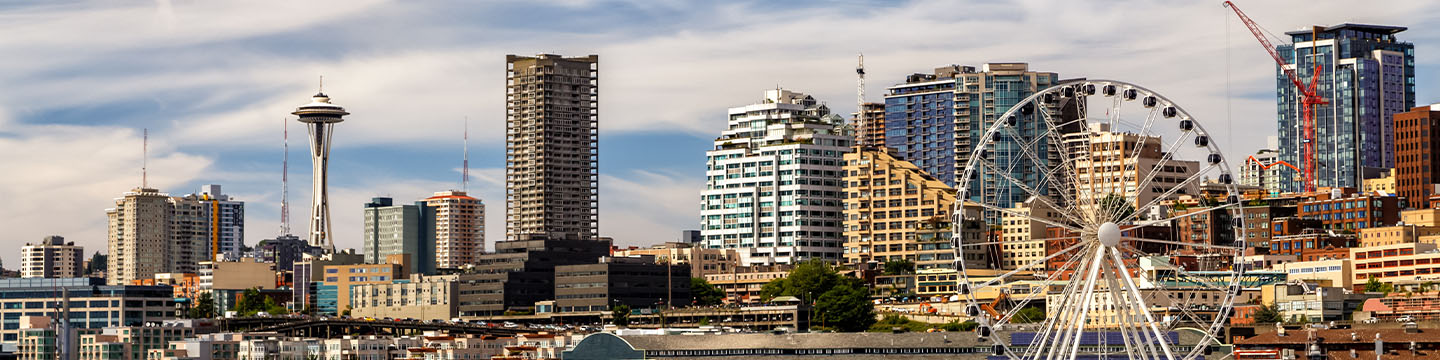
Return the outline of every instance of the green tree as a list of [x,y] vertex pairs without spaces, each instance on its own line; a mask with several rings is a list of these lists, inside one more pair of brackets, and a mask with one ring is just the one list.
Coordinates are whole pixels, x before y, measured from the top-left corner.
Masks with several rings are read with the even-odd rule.
[[1033,307],[1027,307],[1020,310],[1011,318],[1011,322],[1016,323],[1032,323],[1044,321],[1046,317],[1046,314],[1043,308],[1031,306]]
[[216,307],[212,293],[206,292],[199,295],[188,311],[188,317],[197,319],[210,318],[216,317]]
[[805,304],[813,304],[815,317],[811,323],[843,331],[862,331],[868,328],[875,322],[873,305],[869,298],[869,289],[858,279],[842,276],[826,262],[813,260],[796,266],[786,277],[773,280],[763,287],[761,292],[762,298],[771,299],[781,296],[793,296],[801,299]]
[[820,295],[815,302],[815,310],[823,325],[842,331],[850,332],[863,331],[871,326],[875,321],[874,307],[869,298],[869,292],[861,280],[853,278],[843,278],[838,284]]
[[901,275],[914,273],[916,264],[908,260],[892,260],[885,263],[884,262],[883,269],[885,275]]
[[1262,304],[1257,307],[1253,312],[1251,317],[1253,318],[1256,324],[1269,324],[1278,323],[1283,321],[1283,316],[1276,307]]
[[629,326],[629,316],[631,312],[631,308],[627,305],[620,305],[612,307],[612,323],[618,327],[623,328]]
[[1118,220],[1126,218],[1134,214],[1135,209],[1131,203],[1124,196],[1114,193],[1110,193],[1101,199],[1100,206],[1101,214],[1117,214],[1111,219]]
[[1365,292],[1378,292],[1387,294],[1394,291],[1393,284],[1383,283],[1379,282],[1376,277],[1370,277],[1365,286]]
[[97,252],[92,255],[86,267],[86,274],[98,274],[106,271],[107,267],[108,256]]
[[718,287],[710,283],[702,277],[692,277],[690,284],[690,291],[695,300],[695,305],[704,306],[712,306],[721,304],[725,297],[724,292]]
[[[269,307],[266,302],[268,298],[259,292],[258,288],[245,289],[240,298],[233,309],[241,317],[252,316],[259,312],[268,310]],[[270,304],[273,304],[273,300],[270,300]]]
[[271,297],[262,295],[264,298],[262,305],[265,312],[271,315],[282,315],[290,313],[285,307],[280,305]]

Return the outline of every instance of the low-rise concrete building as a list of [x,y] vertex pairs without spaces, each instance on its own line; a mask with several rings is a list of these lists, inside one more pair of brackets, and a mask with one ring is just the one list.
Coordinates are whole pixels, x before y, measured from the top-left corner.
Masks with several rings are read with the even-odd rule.
[[77,328],[98,329],[113,326],[138,326],[150,322],[156,322],[173,319],[175,312],[175,303],[170,286],[105,285],[105,280],[97,278],[14,278],[0,280],[0,318],[4,319],[5,326],[0,329],[0,342],[13,343],[19,339],[19,324],[14,321],[22,316],[53,315],[56,308],[61,307],[65,295],[69,295],[70,321]]
[[1440,227],[1408,224],[1401,225],[1367,228],[1359,230],[1358,246],[1363,247],[1377,246],[1419,242],[1419,238],[1436,235],[1440,235]]
[[656,264],[652,256],[631,257],[602,257],[597,264],[567,265],[555,266],[555,310],[561,312],[607,311],[613,306],[622,304],[635,308],[682,307],[690,305],[693,299],[690,292],[690,266]]
[[1415,243],[1402,243],[1391,245],[1350,249],[1353,266],[1354,287],[1358,290],[1362,290],[1363,284],[1372,278],[1382,283],[1391,284],[1398,290],[1404,289],[1413,290],[1426,283],[1440,281],[1440,252],[1435,244]]
[[734,273],[716,274],[708,274],[703,277],[713,285],[720,287],[726,296],[725,303],[754,303],[760,300],[759,295],[764,285],[772,280],[786,277],[793,266],[787,265],[773,265],[771,266],[751,266],[739,267]]
[[710,274],[729,273],[740,262],[735,249],[714,249],[702,247],[697,243],[670,242],[646,248],[617,250],[611,253],[615,257],[624,257],[646,255],[654,256],[657,262],[673,264],[686,264],[690,266],[690,272],[692,276],[699,277]]
[[393,318],[398,319],[409,318],[423,320],[448,320],[458,316],[458,294],[455,290],[457,275],[427,276],[412,273],[408,279],[396,280],[389,284],[363,284],[350,286],[349,308],[353,317]]
[[1303,261],[1280,264],[1276,269],[1285,272],[1287,282],[1301,281],[1326,287],[1335,287],[1347,289],[1353,289],[1353,266],[1350,259],[1331,259],[1329,260]]

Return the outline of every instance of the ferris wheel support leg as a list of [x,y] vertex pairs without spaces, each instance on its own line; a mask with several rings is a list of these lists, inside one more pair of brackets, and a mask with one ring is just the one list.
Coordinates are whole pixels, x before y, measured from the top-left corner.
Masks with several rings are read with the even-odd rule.
[[1093,304],[1095,283],[1097,282],[1100,271],[1100,266],[1103,262],[1106,247],[1101,246],[1096,249],[1094,258],[1097,260],[1092,262],[1087,281],[1079,320],[1074,325],[1076,329],[1076,335],[1074,340],[1071,345],[1069,360],[1075,360],[1080,343],[1080,339],[1083,334],[1083,328],[1088,320],[1089,312]]
[[[1155,325],[1155,320],[1145,304],[1143,298],[1139,292],[1132,278],[1128,276],[1119,276],[1124,282],[1128,291],[1134,299],[1145,319],[1148,328],[1156,338],[1159,345],[1167,360],[1174,360],[1173,353],[1169,347],[1167,340]],[[1118,249],[1111,248],[1111,256],[1116,265],[1124,274],[1128,275],[1128,270],[1125,266],[1121,257]]]

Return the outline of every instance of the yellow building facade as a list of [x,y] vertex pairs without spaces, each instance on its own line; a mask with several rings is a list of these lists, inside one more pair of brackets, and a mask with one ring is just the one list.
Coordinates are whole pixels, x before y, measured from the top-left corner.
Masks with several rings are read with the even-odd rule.
[[905,260],[913,262],[918,270],[933,269],[954,269],[954,253],[950,244],[952,207],[955,201],[955,193],[953,189],[909,162],[898,159],[883,148],[863,147],[844,155],[845,227],[844,258],[846,264],[882,263]]

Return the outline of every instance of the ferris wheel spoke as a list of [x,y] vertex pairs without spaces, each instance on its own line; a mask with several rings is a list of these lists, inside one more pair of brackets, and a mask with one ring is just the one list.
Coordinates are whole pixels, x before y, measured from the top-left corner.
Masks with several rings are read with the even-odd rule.
[[981,202],[978,202],[973,204],[975,204],[987,209],[1014,216],[1023,217],[1029,220],[1043,223],[1077,232],[1082,230],[1073,226],[1038,217],[1034,217],[1027,214]]
[[[1048,295],[1048,289],[1054,282],[1060,278],[1059,276],[1050,276],[1037,287],[1033,287],[1029,294],[1012,306],[1012,309],[999,319],[996,323],[1009,323],[1012,318],[1021,310],[1027,306],[1037,295],[1043,296]],[[1055,269],[1055,273],[1063,273],[1070,268],[1071,264],[1078,265],[1078,260],[1082,259],[1082,256],[1073,256],[1059,267]]]
[[1000,176],[1013,183],[1012,185],[1018,187],[1027,192],[1046,206],[1065,216],[1071,221],[1077,224],[1085,224],[1085,222],[1074,216],[1073,212],[1067,207],[1061,207],[1049,200],[1048,196],[1039,193],[1038,191],[1027,186],[1021,181],[1004,172],[999,172],[994,165],[983,159],[979,162],[986,167],[996,171]]
[[[1169,347],[1168,340],[1159,330],[1156,326],[1153,316],[1148,309],[1133,280],[1130,276],[1119,276],[1124,282],[1125,289],[1130,293],[1144,318],[1147,326],[1152,333],[1161,349],[1167,360],[1174,360],[1173,353]],[[1110,254],[1114,265],[1118,268],[1125,274],[1129,274],[1118,249],[1111,248]]]
[[[1047,320],[1042,324],[1041,330],[1026,352],[1026,359],[1038,359],[1044,354],[1045,344],[1057,339],[1060,334],[1053,330],[1067,328],[1062,321],[1073,314],[1070,310],[1075,307],[1070,304],[1077,299],[1073,296],[1074,290],[1080,286],[1080,281],[1068,281],[1061,291],[1060,304],[1054,307],[1058,311],[1054,314],[1047,314]],[[1072,259],[1081,259],[1079,269],[1086,267],[1090,261],[1098,261],[1092,257],[1077,256]],[[1039,341],[1038,345],[1033,343],[1035,341]],[[1049,307],[1047,299],[1047,308]]]
[[1210,170],[1218,168],[1212,164],[1201,169],[1181,182],[1176,184],[1170,189],[1158,196],[1142,207],[1136,208],[1135,212],[1119,221],[1124,222],[1134,219],[1137,215],[1142,213],[1157,205],[1168,198],[1192,183],[1197,181],[1201,176],[1207,174]]
[[1042,266],[1049,260],[1083,247],[1087,249],[1092,245],[1091,243],[1081,242],[1040,259],[1015,269],[991,279],[974,288],[977,290],[982,289],[995,284],[997,282],[1005,279],[1018,273],[1038,266]]
[[1213,249],[1219,249],[1229,251],[1243,251],[1243,248],[1231,246],[1202,243],[1194,243],[1178,241],[1154,239],[1151,239],[1139,237],[1122,237],[1122,240],[1126,240],[1140,242],[1174,245],[1179,246]]
[[1122,273],[1113,264],[1109,266],[1114,276],[1107,277],[1110,298],[1116,309],[1117,326],[1128,349],[1133,351],[1131,358],[1135,358],[1146,359],[1154,359],[1154,348],[1147,342],[1142,341],[1145,337],[1141,331],[1135,310],[1124,295],[1123,288],[1117,279],[1122,276],[1129,276]]
[[[1067,193],[1078,190],[1080,183],[1077,173],[1075,163],[1080,158],[1071,156],[1067,152],[1067,161],[1064,161],[1059,165],[1067,167],[1061,173],[1066,175],[1069,189],[1060,190]],[[1048,127],[1055,128],[1057,127],[1055,120],[1051,115],[1047,107],[1036,104],[1035,106],[1041,111],[1037,111]],[[1072,195],[1071,203],[1077,206],[1081,205],[1079,200],[1087,200],[1091,201],[1086,205],[1093,206],[1095,200],[1082,197],[1077,193]],[[1061,144],[1062,149],[1068,152],[1068,149],[1064,149],[1064,140],[1057,134],[1051,131],[1048,135],[1051,142]],[[1087,119],[1083,114],[1074,120],[1063,123],[1068,124],[1078,122],[1082,124],[1086,123]],[[1090,222],[1096,222],[1092,218]]]
[[[1099,270],[1102,261],[1093,261],[1091,265],[1086,283],[1086,288],[1083,297],[1082,307],[1080,309],[1079,321],[1074,324],[1075,332],[1074,340],[1071,344],[1070,354],[1069,358],[1073,360],[1078,352],[1082,338],[1084,326],[1089,322],[1090,311],[1093,305],[1095,286],[1100,271]],[[1096,260],[1104,258],[1105,247],[1097,247],[1095,256]]]
[[1140,221],[1132,226],[1122,228],[1122,231],[1134,229],[1152,225],[1164,223],[1184,218],[1208,213],[1213,211],[1237,206],[1239,204],[1233,203],[1226,204],[1205,208],[1195,211],[1158,220]]
[[[1177,150],[1180,144],[1184,142],[1192,132],[1184,132],[1177,138],[1175,142],[1166,147],[1164,154],[1158,162],[1152,166],[1148,173],[1142,180],[1137,183],[1136,189],[1137,193],[1143,192],[1147,188],[1148,188],[1157,176],[1164,168],[1176,155],[1175,151]],[[1186,183],[1174,185],[1171,190],[1179,189],[1183,187]],[[1139,214],[1144,211],[1137,207],[1135,214]],[[1207,169],[1197,170],[1197,174],[1204,173]],[[1161,200],[1169,195],[1156,198]],[[1214,168],[1214,165],[1209,166]]]

